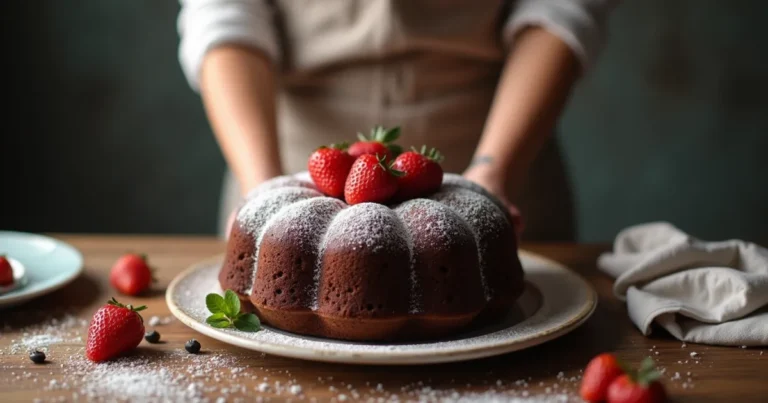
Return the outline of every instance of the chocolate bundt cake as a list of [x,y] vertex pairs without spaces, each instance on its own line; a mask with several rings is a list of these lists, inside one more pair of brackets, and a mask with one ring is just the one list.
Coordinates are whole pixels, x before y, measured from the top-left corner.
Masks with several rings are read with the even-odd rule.
[[445,174],[442,187],[433,195],[392,205],[365,203],[350,206],[338,199],[327,197],[318,192],[306,174],[279,177],[265,183],[251,193],[240,209],[230,234],[224,263],[218,276],[222,289],[231,289],[269,325],[290,332],[338,339],[380,341],[441,337],[464,328],[480,315],[484,317],[504,312],[513,305],[523,289],[523,271],[518,257],[516,240],[510,217],[501,203],[477,185],[453,174]]

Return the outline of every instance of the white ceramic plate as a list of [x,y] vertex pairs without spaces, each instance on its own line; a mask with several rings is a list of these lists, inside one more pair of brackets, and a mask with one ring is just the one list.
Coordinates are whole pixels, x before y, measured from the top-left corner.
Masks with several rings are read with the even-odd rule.
[[12,264],[15,277],[19,268],[23,269],[22,275],[13,289],[0,292],[0,309],[14,306],[54,291],[66,285],[76,278],[83,270],[83,259],[79,251],[70,245],[56,239],[35,234],[7,231],[0,231],[0,254],[6,254]]
[[475,329],[451,338],[437,341],[395,344],[349,342],[297,335],[268,327],[258,332],[248,333],[230,329],[216,329],[206,324],[205,319],[209,314],[205,306],[205,296],[212,292],[221,293],[217,277],[223,257],[219,256],[196,264],[175,278],[166,291],[166,299],[171,312],[182,322],[198,332],[226,343],[248,349],[281,356],[317,361],[358,364],[397,365],[440,363],[474,359],[502,354],[531,347],[559,337],[575,329],[590,317],[596,307],[597,299],[595,291],[582,277],[556,262],[521,250],[520,257],[526,274],[527,288],[518,303],[518,308],[497,324]]

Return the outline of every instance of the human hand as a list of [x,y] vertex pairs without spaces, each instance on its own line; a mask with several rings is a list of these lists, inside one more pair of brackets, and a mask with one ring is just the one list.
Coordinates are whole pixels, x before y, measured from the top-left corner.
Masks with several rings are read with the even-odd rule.
[[520,211],[507,197],[503,178],[490,169],[484,169],[481,167],[470,167],[464,172],[463,177],[479,185],[496,197],[506,206],[508,211],[512,218],[512,223],[519,243],[524,229],[524,222]]

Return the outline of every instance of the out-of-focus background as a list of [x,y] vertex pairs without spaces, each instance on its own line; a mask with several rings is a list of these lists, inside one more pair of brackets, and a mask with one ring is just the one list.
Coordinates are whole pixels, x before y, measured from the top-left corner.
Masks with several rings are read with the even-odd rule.
[[[176,0],[103,1],[3,0],[0,4],[0,34],[4,41],[2,75],[3,101],[0,151],[0,228],[36,232],[173,233],[215,234],[221,180],[225,167],[206,120],[198,96],[189,89],[177,64]],[[597,67],[579,86],[560,125],[559,134],[575,195],[578,241],[609,241],[624,226],[654,220],[669,220],[689,232],[707,239],[737,238],[768,240],[768,156],[768,21],[768,2],[760,0],[625,0],[612,15],[610,40]]]

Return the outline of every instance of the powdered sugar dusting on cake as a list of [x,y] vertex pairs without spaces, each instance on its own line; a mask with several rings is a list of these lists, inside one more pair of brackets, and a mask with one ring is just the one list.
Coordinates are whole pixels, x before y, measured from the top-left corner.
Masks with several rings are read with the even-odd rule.
[[319,248],[322,236],[333,217],[340,211],[346,207],[346,204],[337,199],[328,197],[317,197],[299,201],[289,205],[276,214],[266,223],[264,233],[276,226],[283,228],[284,231],[289,231],[298,239],[300,243],[299,247],[317,251]]
[[457,188],[466,189],[484,196],[494,203],[506,217],[508,221],[512,218],[506,215],[507,207],[496,197],[479,185],[466,179],[460,175],[451,173],[446,173],[444,176],[441,191],[446,192]]
[[[239,211],[237,216],[237,220],[240,226],[251,235],[256,235],[255,247],[254,252],[258,257],[258,250],[265,227],[268,220],[293,203],[310,198],[321,197],[322,195],[315,190],[301,187],[286,187],[276,189],[261,194],[247,201]],[[250,287],[246,294],[252,293],[252,286],[258,267],[258,259],[254,259],[254,265],[249,281]]]
[[250,200],[268,191],[281,188],[292,187],[308,188],[309,189],[317,190],[311,179],[297,176],[280,176],[271,179],[260,184],[260,185],[253,189],[246,195],[245,200]]
[[364,249],[376,253],[384,251],[405,248],[410,249],[406,230],[393,210],[386,206],[374,203],[362,203],[350,207],[339,213],[328,228],[325,247],[331,246],[353,250]]
[[462,217],[469,225],[477,242],[483,287],[487,299],[491,298],[491,292],[484,274],[486,266],[485,255],[488,242],[501,234],[505,224],[509,225],[502,211],[488,198],[471,190],[455,187],[435,194],[430,198],[442,203]]
[[306,188],[298,187],[285,187],[266,192],[248,200],[238,212],[237,220],[241,227],[249,233],[253,235],[259,234],[268,220],[282,209],[293,203],[310,198],[323,196],[318,191]]
[[[321,257],[329,247],[353,251],[364,250],[374,253],[383,253],[407,250],[410,256],[411,246],[409,237],[404,226],[393,210],[386,206],[374,203],[361,203],[342,210],[331,222],[322,240],[320,248]],[[322,257],[317,262],[314,282],[316,286],[320,283],[322,262]],[[315,311],[318,307],[318,289],[315,289],[312,306]]]
[[[394,208],[395,212],[403,222],[409,236],[413,251],[411,255],[411,282],[410,313],[422,313],[421,299],[422,289],[418,283],[415,265],[415,256],[422,250],[450,250],[462,242],[474,242],[474,236],[467,223],[452,210],[446,206],[433,200],[425,199],[415,199],[403,203]],[[413,234],[418,234],[415,238]]]
[[472,238],[474,235],[468,225],[463,219],[447,206],[436,201],[428,199],[413,199],[393,208],[399,217],[404,221],[406,228],[412,232],[416,231],[422,234],[426,234],[425,238],[433,240],[429,245],[421,245],[436,250],[450,250],[456,243]]
[[314,183],[308,171],[303,171],[293,175],[293,177],[301,181],[303,181],[309,183],[314,187]]
[[[286,231],[290,231],[300,239],[302,249],[315,251],[315,256],[322,256],[322,245],[326,230],[335,216],[348,205],[339,200],[328,197],[318,197],[297,202],[285,208],[266,224],[264,233],[274,226],[279,226]],[[305,292],[313,296],[311,305],[312,309],[316,309],[317,303],[317,285],[319,278],[319,257],[315,268],[313,287]]]
[[[449,250],[462,239],[474,239],[477,248],[483,288],[487,300],[491,298],[491,291],[485,277],[487,245],[503,233],[510,223],[501,202],[478,185],[454,174],[445,174],[441,191],[426,199],[410,200],[393,208],[375,203],[365,203],[349,207],[342,201],[325,197],[317,191],[307,171],[295,175],[278,177],[266,182],[250,193],[249,198],[239,211],[237,218],[241,227],[256,238],[255,252],[258,257],[258,249],[265,231],[274,225],[290,225],[292,230],[301,232],[300,240],[306,240],[306,247],[316,249],[318,258],[315,267],[312,309],[317,309],[317,287],[321,278],[322,257],[329,246],[351,251],[366,250],[375,253],[390,250],[407,250],[411,259],[411,281],[410,310],[414,313],[422,311],[417,302],[420,293],[413,261],[413,244],[412,233],[426,234],[430,244],[422,247],[440,250]],[[259,259],[255,259],[251,280],[252,285]]]

